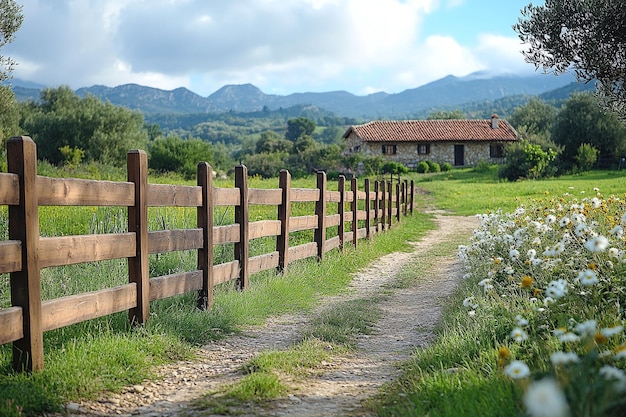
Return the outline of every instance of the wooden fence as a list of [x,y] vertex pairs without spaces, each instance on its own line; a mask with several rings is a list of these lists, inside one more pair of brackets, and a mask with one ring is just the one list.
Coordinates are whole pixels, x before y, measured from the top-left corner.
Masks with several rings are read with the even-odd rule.
[[[142,324],[149,318],[150,301],[196,291],[198,308],[207,309],[213,304],[213,286],[235,279],[239,290],[248,287],[250,274],[274,268],[284,272],[290,262],[309,257],[324,258],[324,254],[349,242],[356,247],[358,240],[387,229],[403,215],[412,214],[415,183],[395,183],[395,195],[391,181],[364,181],[364,191],[358,190],[356,179],[351,179],[349,190],[344,177],[338,178],[338,191],[328,191],[326,174],[318,172],[316,189],[291,188],[289,171],[281,171],[278,189],[248,189],[246,166],[236,166],[234,188],[215,188],[212,183],[212,168],[206,163],[198,163],[197,186],[148,184],[147,154],[139,149],[127,154],[127,182],[51,178],[37,175],[36,145],[29,137],[13,137],[7,141],[8,173],[0,173],[0,205],[8,206],[8,241],[0,241],[0,274],[10,273],[11,308],[0,309],[0,344],[13,343],[13,368],[18,371],[41,370],[44,366],[43,332],[127,310],[132,323]],[[40,273],[43,268],[122,258],[128,258],[128,283],[121,286],[48,300],[41,299]],[[127,206],[128,232],[120,233],[43,237],[39,236],[39,206]],[[148,207],[197,207],[197,227],[190,229],[148,231]],[[197,249],[197,270],[156,277],[149,277],[149,254]],[[259,256],[249,257],[249,243],[251,239],[276,236],[276,250]],[[249,221],[250,205],[268,205],[277,207],[277,220]],[[214,207],[234,206],[234,224],[217,226],[213,222]],[[234,247],[234,260],[214,265],[213,246],[231,243]],[[313,242],[289,247],[289,233],[313,229]],[[293,217],[290,204],[295,202],[309,202],[316,207],[310,215]],[[327,239],[326,229],[336,227],[337,235]],[[328,206],[337,207],[335,214]]]

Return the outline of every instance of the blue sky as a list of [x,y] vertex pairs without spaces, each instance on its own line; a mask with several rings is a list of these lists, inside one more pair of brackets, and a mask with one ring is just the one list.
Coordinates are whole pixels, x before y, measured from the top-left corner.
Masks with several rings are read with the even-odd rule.
[[281,94],[343,90],[360,95],[381,91],[393,93],[416,87],[449,75],[464,76],[477,71],[500,73],[529,74],[535,72],[533,65],[525,63],[520,51],[524,48],[512,28],[528,0],[82,0],[16,0],[23,8],[25,20],[13,43],[3,47],[0,53],[18,61],[13,77],[50,86],[67,85],[74,88],[96,85],[112,86],[133,83],[169,90],[185,87],[203,96],[209,95],[226,84],[252,83],[268,94]]

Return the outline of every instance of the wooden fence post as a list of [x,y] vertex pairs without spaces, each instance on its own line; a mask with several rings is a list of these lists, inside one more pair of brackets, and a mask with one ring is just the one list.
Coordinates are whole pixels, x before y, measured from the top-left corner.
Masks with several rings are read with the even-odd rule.
[[340,200],[338,204],[338,214],[340,215],[340,219],[338,227],[338,234],[340,242],[339,247],[342,251],[344,247],[345,235],[344,237],[345,225],[344,217],[345,211],[345,176],[339,176],[338,183],[338,190],[340,194]]
[[130,150],[127,155],[127,180],[134,183],[134,205],[128,207],[128,230],[135,233],[136,245],[136,255],[132,258],[128,258],[129,282],[136,284],[137,299],[136,306],[129,311],[129,320],[134,324],[143,324],[148,320],[150,306],[149,289],[148,210],[147,205],[147,153],[142,150]]
[[403,207],[404,215],[406,218],[408,211],[408,180],[405,179],[403,183]]
[[366,234],[366,238],[371,238],[371,212],[370,214],[371,206],[370,185],[370,181],[366,178],[364,181],[364,190],[366,198],[365,199],[365,207],[366,217],[365,222]]
[[387,190],[388,194],[387,203],[387,207],[388,211],[387,216],[388,224],[388,228],[392,228],[393,210],[393,181],[389,181],[387,184]]
[[317,217],[317,228],[314,233],[314,238],[317,245],[317,256],[319,261],[323,260],[325,252],[326,234],[326,198],[327,178],[325,172],[317,172],[317,187],[319,191],[319,200],[316,202],[315,213]]
[[396,185],[396,218],[399,223],[401,219],[402,210],[401,203],[402,194],[401,189],[401,184],[399,180]]
[[380,223],[381,229],[379,230],[383,231],[388,228],[387,227],[386,214],[387,210],[386,203],[386,199],[387,195],[386,190],[386,182],[384,179],[380,181],[381,199],[381,225]]
[[11,137],[6,143],[7,151],[8,172],[19,174],[19,205],[9,205],[8,210],[8,223],[9,240],[18,240],[22,242],[22,271],[10,272],[11,304],[22,308],[23,338],[13,342],[12,350],[13,358],[13,369],[18,372],[43,370],[44,364],[41,290],[39,260],[38,254],[39,234],[38,199],[36,194],[37,164],[36,145],[28,136]]
[[353,245],[356,249],[358,238],[358,200],[357,196],[358,190],[358,181],[356,177],[351,178],[351,185],[352,199],[351,206],[352,216],[351,229],[352,233]]
[[240,231],[239,242],[235,243],[234,248],[234,257],[239,263],[240,272],[237,284],[239,289],[243,290],[249,287],[249,273],[248,269],[249,257],[249,204],[248,197],[247,168],[245,165],[239,165],[235,167],[235,187],[239,188],[240,196],[240,204],[235,207],[235,223],[240,225]]
[[415,187],[414,180],[411,180],[410,185],[410,208],[410,212],[411,216],[413,214],[414,202]]
[[197,302],[197,307],[202,310],[209,309],[213,304],[213,265],[214,261],[213,240],[214,207],[212,177],[212,168],[207,162],[202,162],[198,164],[197,173],[197,184],[201,187],[202,199],[202,206],[197,208],[197,226],[202,229],[203,243],[202,248],[198,249],[197,258],[197,268],[202,271],[202,289],[198,291]]
[[278,219],[281,223],[281,232],[276,241],[276,249],[279,254],[278,269],[281,273],[285,273],[289,260],[288,260],[290,219],[291,211],[290,206],[291,176],[288,170],[280,170],[279,187],[282,191],[282,202],[278,207]]

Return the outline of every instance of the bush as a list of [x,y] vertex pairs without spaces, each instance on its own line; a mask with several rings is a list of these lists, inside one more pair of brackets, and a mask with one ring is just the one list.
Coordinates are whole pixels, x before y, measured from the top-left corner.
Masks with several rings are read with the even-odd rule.
[[523,141],[511,145],[507,148],[506,155],[506,163],[500,167],[499,176],[510,181],[514,181],[520,179],[535,179],[544,178],[552,176],[556,173],[556,168],[554,165],[557,155],[556,151],[552,149],[548,149],[544,150],[540,145]]
[[452,165],[449,163],[447,162],[441,165],[441,171],[446,172],[452,170]]
[[589,144],[584,143],[580,145],[574,158],[576,162],[576,169],[581,172],[589,171],[593,166],[597,160],[599,152],[596,148]]
[[429,172],[440,172],[441,170],[440,164],[436,162],[432,161],[426,161],[426,164],[427,162],[429,168]]
[[428,173],[430,169],[429,164],[425,161],[420,161],[416,167],[416,171],[419,173]]
[[388,162],[387,162],[382,166],[381,171],[384,174],[392,174],[394,175],[405,174],[409,172],[409,169],[404,165],[400,163],[394,161],[390,161]]
[[474,172],[481,173],[488,173],[490,169],[490,164],[484,160],[481,159],[478,163],[474,168]]

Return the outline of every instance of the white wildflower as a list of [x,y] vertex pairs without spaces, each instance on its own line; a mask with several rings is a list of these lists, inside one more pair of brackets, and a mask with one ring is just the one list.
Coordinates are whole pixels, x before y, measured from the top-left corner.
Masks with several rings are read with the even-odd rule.
[[576,279],[580,283],[585,286],[589,286],[594,285],[598,282],[598,278],[596,272],[590,269],[586,269],[585,271],[581,271],[578,275]]
[[587,320],[587,321],[580,323],[577,324],[574,329],[577,333],[583,336],[593,336],[596,332],[597,326],[597,322],[594,320]]
[[564,417],[568,416],[569,412],[567,400],[563,392],[555,379],[548,377],[534,382],[529,385],[524,395],[523,401],[527,411],[531,417]]
[[610,243],[606,237],[600,235],[592,238],[585,243],[585,247],[590,251],[596,253],[605,251]]
[[522,379],[528,377],[530,374],[530,370],[526,364],[518,360],[514,360],[504,368],[504,374],[513,379]]
[[554,366],[565,365],[571,363],[575,363],[579,361],[579,358],[575,352],[568,352],[558,351],[554,352],[550,355],[551,361]]
[[525,326],[529,324],[528,320],[523,317],[522,315],[518,314],[515,318],[515,319],[517,326],[521,327]]
[[566,332],[558,337],[560,341],[564,343],[571,342],[576,342],[580,341],[580,337],[577,335],[571,332]]
[[617,325],[617,326],[606,328],[601,329],[601,334],[608,338],[609,337],[615,336],[621,334],[625,328],[621,325]]
[[521,342],[528,339],[528,335],[524,330],[519,327],[517,327],[512,330],[510,337],[513,339],[517,342]]

